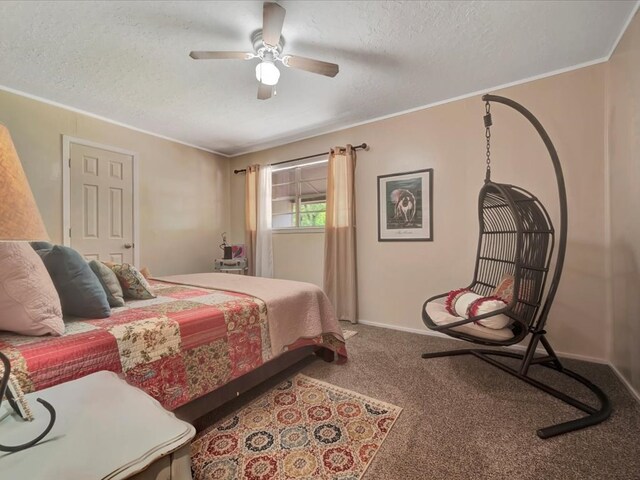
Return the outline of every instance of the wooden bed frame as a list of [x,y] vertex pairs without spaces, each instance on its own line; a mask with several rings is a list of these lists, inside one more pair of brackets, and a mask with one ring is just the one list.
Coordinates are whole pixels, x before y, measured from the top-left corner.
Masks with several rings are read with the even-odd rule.
[[217,389],[178,408],[174,412],[179,419],[192,423],[197,419],[263,382],[314,353],[325,361],[330,362],[334,360],[334,352],[323,347],[313,346],[306,346],[295,350],[287,352],[264,364],[256,369],[229,382]]

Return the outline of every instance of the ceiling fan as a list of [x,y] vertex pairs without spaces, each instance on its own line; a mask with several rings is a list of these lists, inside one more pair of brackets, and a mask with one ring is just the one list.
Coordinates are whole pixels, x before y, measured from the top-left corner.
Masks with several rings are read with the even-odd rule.
[[257,58],[261,61],[256,67],[256,78],[259,82],[257,98],[263,100],[270,98],[275,92],[275,88],[280,76],[280,72],[275,63],[280,62],[287,67],[306,71],[331,77],[335,77],[339,71],[339,66],[336,64],[288,54],[283,55],[284,39],[281,34],[286,11],[283,7],[276,3],[270,2],[264,2],[263,9],[263,28],[253,33],[252,38],[254,52],[214,51],[190,51],[190,57],[197,60],[206,59],[230,59],[249,60]]

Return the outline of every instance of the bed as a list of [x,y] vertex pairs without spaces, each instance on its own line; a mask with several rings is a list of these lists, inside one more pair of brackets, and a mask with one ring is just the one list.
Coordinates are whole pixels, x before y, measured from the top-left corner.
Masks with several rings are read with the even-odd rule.
[[[238,393],[319,347],[336,353],[339,362],[346,360],[347,352],[340,327],[324,294],[316,287],[305,283],[210,273],[159,278],[150,281],[157,299],[128,301],[124,307],[113,309],[111,317],[97,320],[75,318],[66,320],[66,333],[60,337],[30,337],[7,333],[0,334],[0,349],[10,358],[13,373],[25,392],[32,392],[81,377],[100,370],[109,370],[119,374],[129,383],[147,392],[169,410],[184,409],[189,404],[227,386],[227,392]],[[201,414],[229,397],[228,393],[199,408]]]

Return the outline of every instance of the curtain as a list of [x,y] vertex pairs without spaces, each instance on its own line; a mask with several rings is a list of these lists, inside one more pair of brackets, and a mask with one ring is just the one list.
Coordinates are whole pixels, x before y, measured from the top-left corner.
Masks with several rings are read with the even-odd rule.
[[246,254],[248,261],[248,275],[255,275],[257,230],[257,209],[258,193],[259,165],[251,165],[246,168],[245,183],[245,244]]
[[338,319],[357,323],[357,283],[356,260],[355,203],[355,177],[356,155],[350,144],[346,148],[336,147],[331,150],[328,166],[327,189],[327,202],[325,236],[324,279],[324,290],[334,306]]
[[272,278],[273,274],[272,241],[272,166],[264,166],[259,169],[258,178],[257,219],[257,228],[255,274],[257,276]]
[[245,244],[248,261],[248,275],[273,277],[271,210],[271,166],[263,167],[259,165],[251,165],[246,168],[245,189]]

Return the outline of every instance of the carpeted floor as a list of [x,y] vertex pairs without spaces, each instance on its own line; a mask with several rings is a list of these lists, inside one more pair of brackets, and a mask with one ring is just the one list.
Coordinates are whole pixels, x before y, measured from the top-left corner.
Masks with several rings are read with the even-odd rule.
[[[640,405],[628,392],[608,366],[566,360],[566,365],[591,379],[608,393],[613,403],[614,412],[609,420],[598,426],[546,440],[539,439],[535,432],[537,428],[574,418],[579,414],[575,409],[523,383],[477,359],[467,356],[425,360],[420,358],[421,353],[469,346],[463,342],[359,325],[344,324],[346,328],[356,330],[359,334],[346,341],[350,360],[344,365],[329,364],[319,359],[306,360],[196,422],[197,429],[206,428],[224,415],[239,408],[279,382],[297,372],[397,405],[404,409],[364,476],[364,480],[514,479],[551,480],[640,479]],[[582,387],[544,368],[541,378],[587,402],[591,397]]]

